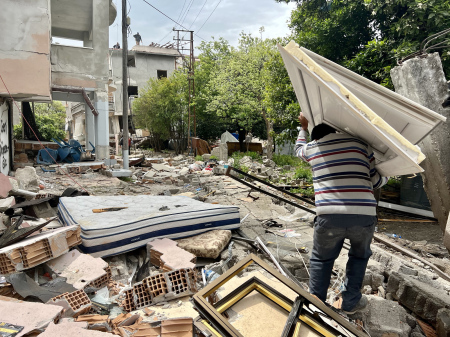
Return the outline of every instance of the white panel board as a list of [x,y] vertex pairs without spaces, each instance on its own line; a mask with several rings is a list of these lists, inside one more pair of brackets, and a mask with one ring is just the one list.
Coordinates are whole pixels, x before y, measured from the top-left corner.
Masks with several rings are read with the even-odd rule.
[[444,117],[340,66],[291,42],[284,49],[281,45],[279,48],[303,112],[310,123],[310,132],[315,125],[322,123],[329,124],[338,130],[347,133],[363,140],[373,147],[379,172],[385,176],[402,175],[418,173],[424,171],[418,164],[426,158],[416,144],[442,122],[446,121]]

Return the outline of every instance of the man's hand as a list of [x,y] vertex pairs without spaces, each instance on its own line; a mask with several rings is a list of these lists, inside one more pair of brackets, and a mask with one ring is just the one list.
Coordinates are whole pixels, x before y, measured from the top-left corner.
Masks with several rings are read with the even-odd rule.
[[306,119],[302,113],[300,113],[299,118],[299,120],[301,124],[302,129],[306,131],[308,130],[308,120]]

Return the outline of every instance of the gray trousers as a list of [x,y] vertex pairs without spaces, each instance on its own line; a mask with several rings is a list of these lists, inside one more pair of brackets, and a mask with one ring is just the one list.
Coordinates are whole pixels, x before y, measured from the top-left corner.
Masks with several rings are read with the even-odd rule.
[[333,265],[341,250],[345,239],[349,239],[351,247],[347,256],[349,256],[346,267],[346,277],[344,282],[345,288],[342,294],[343,300],[342,309],[348,311],[352,310],[361,298],[361,289],[368,261],[372,253],[370,246],[377,221],[377,216],[341,214],[328,214],[317,216],[315,220],[314,233],[314,244],[310,261],[310,293],[316,295],[320,300],[325,301],[327,297],[327,293],[330,282]]

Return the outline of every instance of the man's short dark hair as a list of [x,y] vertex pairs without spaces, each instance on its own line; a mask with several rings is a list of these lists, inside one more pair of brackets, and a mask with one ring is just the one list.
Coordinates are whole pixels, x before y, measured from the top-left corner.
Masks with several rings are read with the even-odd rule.
[[334,128],[326,124],[322,123],[323,124],[316,125],[313,129],[311,133],[311,139],[314,140],[318,140],[328,135],[328,134],[335,133],[336,131]]

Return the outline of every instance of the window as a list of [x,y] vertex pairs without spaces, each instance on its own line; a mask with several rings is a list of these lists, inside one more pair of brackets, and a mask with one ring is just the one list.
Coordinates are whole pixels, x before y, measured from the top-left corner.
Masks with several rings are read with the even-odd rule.
[[138,96],[138,86],[128,86],[128,95],[131,96]]
[[128,61],[127,63],[128,67],[136,67],[136,60],[135,55],[128,55]]
[[167,70],[157,70],[157,78],[159,79],[163,78],[167,78]]

